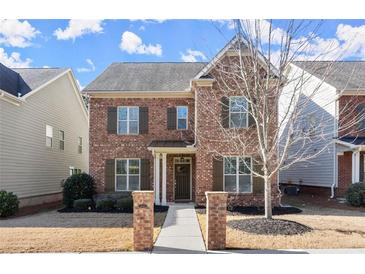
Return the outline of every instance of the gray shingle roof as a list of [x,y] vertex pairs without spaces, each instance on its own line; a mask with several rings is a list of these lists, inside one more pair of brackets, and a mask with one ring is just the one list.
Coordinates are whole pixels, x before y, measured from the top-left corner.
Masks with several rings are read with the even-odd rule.
[[152,62],[148,63],[113,63],[100,75],[83,90],[86,91],[186,91],[190,86],[190,80],[207,64],[198,62],[192,63],[163,63]]
[[305,70],[338,89],[339,90],[344,90],[361,89],[365,89],[365,61],[334,61],[297,61],[293,63]]
[[0,63],[0,89],[1,89],[17,97],[19,92],[23,96],[33,90],[39,87],[64,72],[68,70],[67,68],[9,68]]
[[364,145],[365,143],[365,137],[354,137],[348,136],[350,137],[345,137],[339,138],[339,140],[355,145]]

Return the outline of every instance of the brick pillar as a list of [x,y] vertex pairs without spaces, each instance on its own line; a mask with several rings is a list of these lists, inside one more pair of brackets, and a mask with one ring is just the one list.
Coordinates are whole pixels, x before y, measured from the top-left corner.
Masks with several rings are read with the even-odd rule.
[[226,243],[226,218],[227,202],[228,192],[205,192],[207,202],[206,209],[207,222],[206,223],[206,242],[208,250],[218,250],[225,249]]
[[143,251],[152,250],[153,244],[154,213],[154,191],[135,191],[132,193],[133,197],[133,218],[134,240],[134,251]]

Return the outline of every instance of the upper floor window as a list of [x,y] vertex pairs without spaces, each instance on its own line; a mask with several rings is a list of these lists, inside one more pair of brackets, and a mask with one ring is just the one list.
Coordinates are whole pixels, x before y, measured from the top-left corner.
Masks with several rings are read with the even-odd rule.
[[48,147],[52,147],[53,133],[53,127],[48,125],[46,125],[46,146]]
[[186,130],[188,126],[188,107],[186,106],[177,106],[177,129],[182,130]]
[[250,157],[239,157],[233,156],[235,157],[224,157],[224,190],[228,192],[244,192],[242,193],[252,192],[251,159]]
[[82,137],[78,137],[78,153],[81,154],[83,149],[82,150],[83,144],[83,142]]
[[118,109],[117,121],[118,121],[117,129],[117,133],[120,134],[138,134],[139,130],[139,107],[120,106]]
[[140,188],[140,159],[116,159],[115,164],[116,162],[115,174],[116,178],[115,183],[115,190],[118,191],[126,191],[139,190]]
[[365,104],[360,104],[356,107],[357,115],[356,113],[357,120],[356,118],[357,130],[361,131],[364,130],[365,130]]
[[65,136],[64,131],[60,130],[59,131],[59,148],[60,150],[64,150],[65,138],[64,140]]
[[232,128],[244,128],[248,126],[248,103],[245,97],[241,96],[231,96],[233,97],[229,97],[229,127]]

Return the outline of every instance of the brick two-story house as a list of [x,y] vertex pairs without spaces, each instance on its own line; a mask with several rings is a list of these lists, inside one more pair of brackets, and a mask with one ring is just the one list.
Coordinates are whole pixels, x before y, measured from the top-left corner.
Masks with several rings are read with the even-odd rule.
[[[220,137],[217,122],[205,112],[201,106],[209,104],[224,119],[231,119],[230,101],[234,98],[229,98],[226,106],[205,96],[200,96],[200,91],[204,90],[219,96],[220,92],[215,73],[215,65],[226,58],[237,58],[236,42],[240,39],[236,37],[225,46],[210,63],[113,63],[100,75],[83,90],[89,95],[90,133],[90,173],[96,179],[98,193],[108,192],[131,191],[141,189],[151,189],[155,191],[155,203],[162,204],[178,201],[191,201],[202,205],[205,201],[205,191],[229,191],[230,204],[253,205],[262,205],[264,200],[264,184],[262,180],[248,172],[244,174],[240,173],[242,155],[233,155],[228,141],[216,148],[224,157],[215,157],[203,142],[209,142],[209,136]],[[253,125],[249,123],[247,114],[241,116],[248,121],[242,124],[242,135],[255,129]],[[249,164],[258,148],[252,147],[244,153],[244,158]],[[279,203],[276,182],[272,182],[274,204]],[[237,165],[227,173],[227,162],[233,162]],[[205,135],[204,141],[198,140],[196,134],[197,130]],[[226,178],[230,180],[230,187],[225,187]]]

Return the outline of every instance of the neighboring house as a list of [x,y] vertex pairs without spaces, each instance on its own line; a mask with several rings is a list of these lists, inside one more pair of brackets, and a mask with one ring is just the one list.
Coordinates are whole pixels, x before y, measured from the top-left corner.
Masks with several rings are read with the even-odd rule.
[[[303,130],[307,129],[312,125],[320,125],[324,121],[320,138],[305,145],[304,149],[309,149],[314,152],[326,148],[314,158],[304,163],[299,163],[292,166],[287,170],[280,172],[280,184],[296,184],[307,187],[315,187],[314,191],[331,190],[331,196],[342,196],[352,183],[364,180],[365,121],[362,117],[365,110],[365,62],[341,61],[334,62],[318,61],[302,61],[291,64],[291,75],[305,75],[297,79],[307,83],[303,86],[304,92],[312,93],[316,89],[315,94],[304,111],[307,121],[302,121]],[[291,152],[299,150],[300,143],[292,148]]]
[[[205,191],[229,191],[230,204],[262,205],[264,200],[264,182],[250,173],[239,175],[238,170],[242,168],[238,160],[236,168],[227,171],[228,161],[234,162],[238,157],[245,157],[249,163],[256,152],[257,148],[252,148],[252,155],[233,155],[230,145],[223,145],[216,149],[226,157],[221,158],[211,153],[201,141],[196,139],[195,133],[197,128],[207,136],[219,137],[219,123],[199,108],[199,104],[210,104],[225,121],[232,114],[221,103],[199,96],[199,91],[204,89],[219,97],[219,86],[214,76],[217,62],[227,58],[237,57],[238,52],[233,46],[238,38],[233,38],[210,63],[113,63],[100,75],[83,90],[89,95],[90,135],[90,173],[96,180],[98,192],[109,193],[139,190],[155,190],[155,202],[164,204],[177,201],[191,201],[200,204],[205,203]],[[273,182],[273,203],[278,204],[277,182]],[[243,134],[256,129],[245,123],[238,123],[245,126],[242,130]],[[231,188],[225,187],[225,180],[230,180]],[[248,119],[243,114],[241,119]],[[210,142],[204,138],[205,142]]]
[[0,64],[0,189],[13,192],[19,196],[22,207],[42,204],[61,200],[61,181],[71,174],[83,171],[88,172],[88,115],[75,79],[70,69],[52,68],[17,68],[12,69]]

